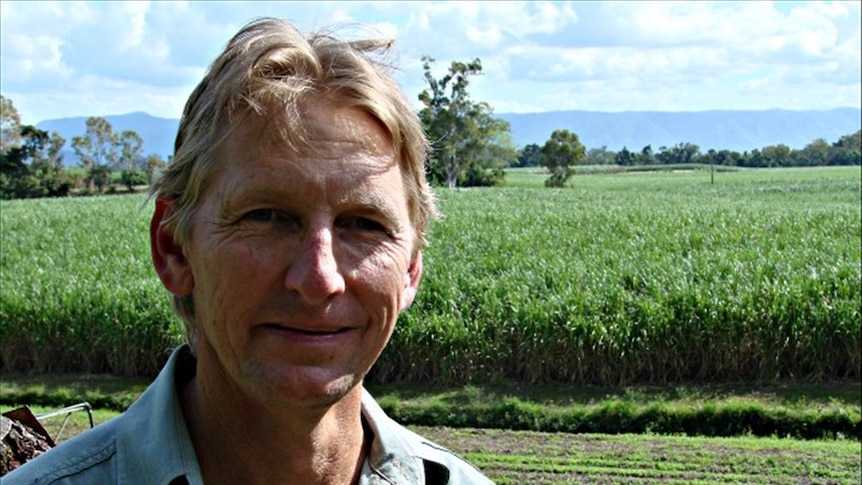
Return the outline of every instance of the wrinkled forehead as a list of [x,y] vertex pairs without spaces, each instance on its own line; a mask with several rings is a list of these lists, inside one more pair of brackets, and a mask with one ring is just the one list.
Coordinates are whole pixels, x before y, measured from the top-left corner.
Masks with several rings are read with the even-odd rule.
[[293,113],[283,113],[276,109],[270,109],[262,114],[248,110],[238,113],[233,119],[228,131],[223,133],[222,140],[231,145],[240,145],[249,151],[278,152],[290,152],[305,158],[326,158],[353,151],[367,152],[396,162],[397,153],[392,137],[380,121],[361,108],[326,100],[322,101],[303,101]]
[[235,118],[223,135],[214,153],[213,163],[202,189],[204,194],[234,165],[239,164],[263,177],[280,164],[269,165],[265,162],[269,160],[289,161],[297,169],[301,169],[309,179],[315,178],[314,171],[326,172],[329,167],[321,167],[322,163],[338,165],[345,177],[350,177],[350,173],[369,175],[380,174],[394,170],[398,172],[404,184],[406,178],[389,135],[380,122],[360,108],[319,103],[315,104],[307,103],[303,108],[299,124],[286,125],[284,117],[276,116],[271,112],[264,116],[251,112]]

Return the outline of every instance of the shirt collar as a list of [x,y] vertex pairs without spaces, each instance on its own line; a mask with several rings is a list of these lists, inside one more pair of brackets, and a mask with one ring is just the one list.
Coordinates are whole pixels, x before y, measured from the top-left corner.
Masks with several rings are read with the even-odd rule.
[[367,473],[371,473],[392,483],[424,483],[424,465],[414,445],[399,430],[399,426],[387,416],[367,390],[362,389],[362,415],[374,436],[363,470],[363,481],[368,478]]
[[189,485],[202,484],[201,475],[193,446],[180,404],[177,389],[195,373],[195,360],[188,345],[182,345],[175,350],[156,379],[123,416],[127,421],[117,437],[118,483],[132,482],[143,476],[150,476],[150,483],[168,484],[178,477],[185,476]]
[[[151,483],[167,485],[179,477],[185,477],[189,485],[202,485],[202,479],[194,448],[182,411],[177,390],[195,374],[195,360],[188,345],[184,344],[175,350],[156,379],[122,417],[127,420],[117,437],[118,483],[131,482],[143,476],[151,476]],[[424,483],[425,474],[423,461],[416,445],[406,438],[411,435],[402,433],[399,426],[387,416],[367,390],[362,389],[362,416],[374,436],[363,470],[361,483],[374,476],[392,483]]]

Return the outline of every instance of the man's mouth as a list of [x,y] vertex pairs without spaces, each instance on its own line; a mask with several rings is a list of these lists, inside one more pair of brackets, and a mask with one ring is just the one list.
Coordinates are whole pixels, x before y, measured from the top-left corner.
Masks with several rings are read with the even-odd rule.
[[321,336],[334,335],[347,332],[351,329],[346,327],[334,329],[323,329],[303,328],[286,326],[275,324],[266,324],[265,327],[274,330],[311,336]]

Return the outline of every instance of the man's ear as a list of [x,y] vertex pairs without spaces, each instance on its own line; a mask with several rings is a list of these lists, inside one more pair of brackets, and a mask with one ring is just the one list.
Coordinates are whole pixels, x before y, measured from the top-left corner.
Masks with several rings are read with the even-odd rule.
[[405,286],[401,295],[401,302],[400,311],[403,311],[410,307],[414,300],[417,293],[423,270],[422,250],[418,250],[412,261],[404,278],[405,282]]
[[155,208],[150,227],[151,253],[155,269],[161,281],[168,291],[179,296],[190,295],[194,287],[194,279],[191,267],[182,247],[176,243],[173,232],[167,228],[164,222],[175,210],[175,202],[164,198],[158,198],[155,202]]

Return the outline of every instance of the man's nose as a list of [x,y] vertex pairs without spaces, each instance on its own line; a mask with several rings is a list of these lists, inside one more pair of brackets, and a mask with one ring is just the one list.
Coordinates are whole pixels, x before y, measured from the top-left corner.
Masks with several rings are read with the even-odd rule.
[[287,271],[285,282],[286,287],[300,294],[307,303],[312,304],[322,303],[333,296],[343,293],[345,286],[344,279],[339,271],[338,264],[335,258],[333,243],[333,231],[328,228],[316,228],[307,232]]

